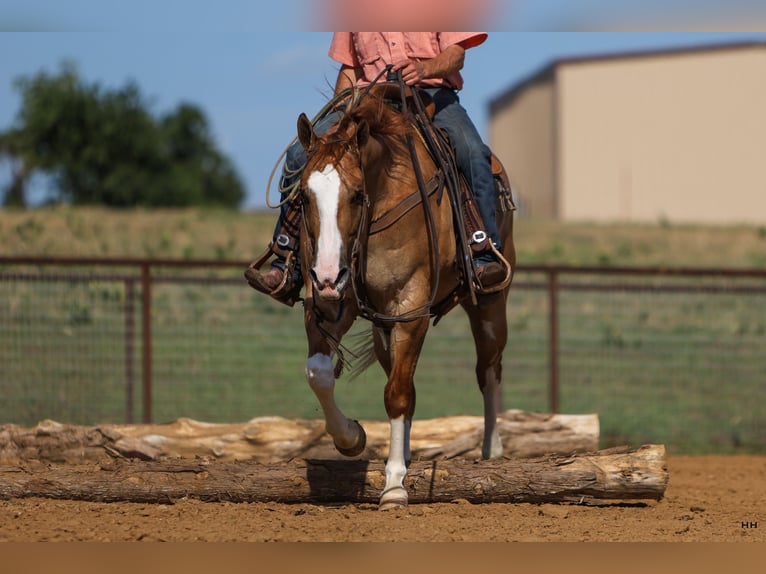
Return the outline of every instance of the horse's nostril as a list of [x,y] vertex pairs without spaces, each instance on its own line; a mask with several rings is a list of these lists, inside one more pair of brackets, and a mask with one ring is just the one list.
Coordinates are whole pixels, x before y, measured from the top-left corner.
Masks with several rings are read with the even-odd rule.
[[349,267],[342,267],[336,277],[334,281],[328,278],[320,279],[314,268],[309,269],[309,274],[312,282],[317,290],[322,291],[327,288],[328,288],[334,291],[342,292],[347,286],[350,280],[351,275]]
[[338,291],[342,291],[346,286],[350,278],[350,271],[348,267],[343,267],[340,271],[337,277],[335,282],[335,286]]

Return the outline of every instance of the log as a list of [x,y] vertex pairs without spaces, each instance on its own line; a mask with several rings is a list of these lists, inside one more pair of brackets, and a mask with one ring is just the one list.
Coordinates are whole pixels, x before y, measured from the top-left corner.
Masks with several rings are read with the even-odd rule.
[[[104,454],[148,460],[205,456],[227,461],[246,460],[273,462],[298,458],[337,459],[342,458],[333,446],[332,440],[324,431],[324,422],[320,420],[291,420],[280,417],[260,417],[242,424],[214,424],[182,418],[171,423],[152,425],[102,425],[90,427],[67,425],[47,420],[30,429],[10,424],[0,426],[0,464],[11,464],[26,460],[77,463],[100,460]],[[598,417],[594,414],[574,415],[528,413],[510,409],[500,415],[498,426],[503,441],[505,457],[525,457],[595,451],[598,447],[599,433]],[[413,460],[429,460],[457,457],[479,459],[484,418],[477,416],[454,416],[413,421],[411,445]],[[389,425],[387,421],[361,421],[367,434],[367,449],[357,458],[367,460],[384,460],[388,455]]]
[[[185,460],[149,461],[109,459],[97,465],[46,465],[38,462],[10,467],[0,467],[0,499],[35,497],[103,502],[126,501],[152,503],[169,503],[186,498],[208,501],[301,503],[376,503],[385,482],[384,462],[380,461],[350,460],[299,460],[266,464],[250,461]],[[646,445],[634,451],[612,449],[585,455],[481,461],[459,459],[411,463],[405,483],[412,504],[466,500],[472,503],[504,502],[601,504],[622,501],[660,500],[664,494],[668,478],[664,445]]]

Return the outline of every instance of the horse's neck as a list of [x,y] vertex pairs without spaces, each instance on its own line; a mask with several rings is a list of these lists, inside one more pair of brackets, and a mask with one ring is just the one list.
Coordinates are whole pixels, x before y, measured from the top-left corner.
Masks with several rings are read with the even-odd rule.
[[[366,150],[364,166],[366,189],[371,202],[371,214],[374,219],[381,216],[396,207],[414,193],[419,193],[418,181],[413,166],[412,160],[408,154],[404,157],[395,157],[385,160],[382,146],[376,142],[371,149]],[[423,182],[427,183],[433,176],[436,170],[433,162],[421,143],[416,139],[415,144],[418,161],[423,178]]]

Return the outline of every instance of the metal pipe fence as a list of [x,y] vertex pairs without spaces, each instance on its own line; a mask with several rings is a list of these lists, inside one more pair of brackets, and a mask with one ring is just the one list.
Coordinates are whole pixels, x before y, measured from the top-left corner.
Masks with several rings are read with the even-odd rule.
[[[317,418],[320,412],[302,377],[305,347],[301,309],[285,307],[249,289],[242,276],[247,261],[109,258],[0,257],[0,423],[31,425],[45,418],[78,424],[152,422],[188,417],[217,423],[268,415]],[[668,441],[678,452],[766,452],[766,296],[766,270],[633,268],[519,265],[508,301],[509,343],[504,359],[504,407],[536,411],[598,412],[604,445]],[[457,309],[430,330],[416,375],[419,418],[480,413],[481,399],[475,383],[472,344],[466,318]],[[340,378],[338,400],[356,418],[385,419],[382,404],[383,373],[373,368],[358,379]],[[360,320],[348,340],[363,336],[367,324]]]

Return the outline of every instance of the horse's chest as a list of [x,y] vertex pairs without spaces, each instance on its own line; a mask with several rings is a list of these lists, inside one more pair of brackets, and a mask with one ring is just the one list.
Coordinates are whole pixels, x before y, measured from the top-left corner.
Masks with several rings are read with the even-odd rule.
[[380,259],[370,259],[367,264],[365,278],[365,283],[368,290],[386,291],[402,284],[405,275],[397,267],[394,260],[390,260],[384,261]]

